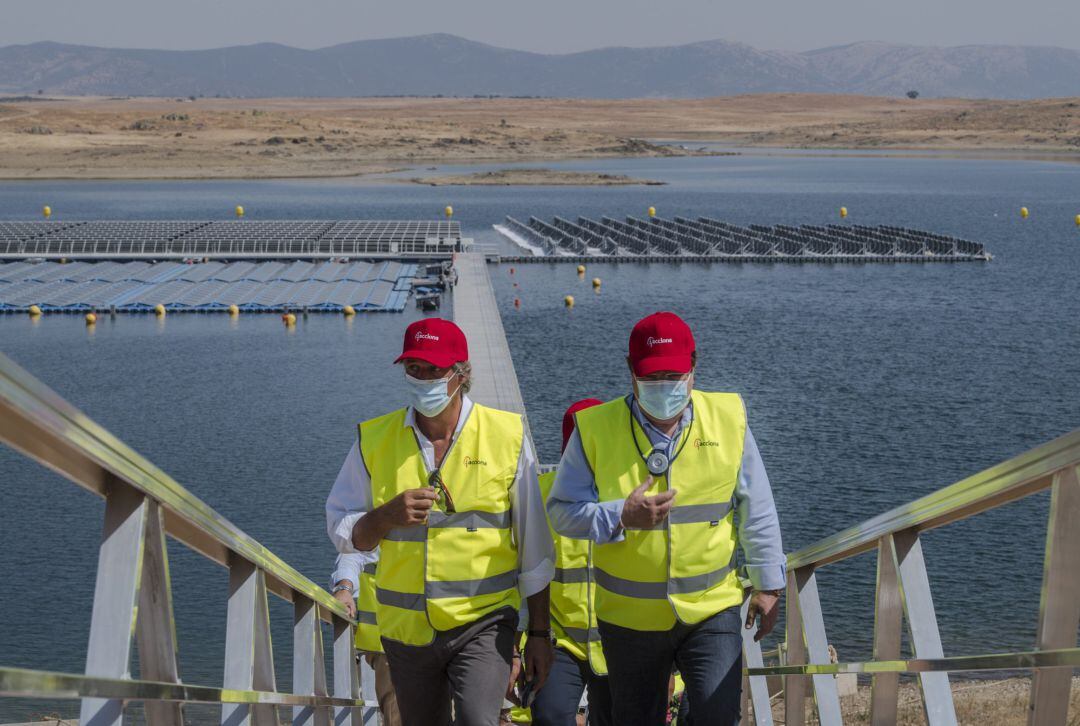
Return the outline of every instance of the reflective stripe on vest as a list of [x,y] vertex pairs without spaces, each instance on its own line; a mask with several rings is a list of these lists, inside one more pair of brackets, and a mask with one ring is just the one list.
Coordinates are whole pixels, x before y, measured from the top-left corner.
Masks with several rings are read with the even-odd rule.
[[377,568],[376,564],[372,563],[364,566],[359,576],[357,604],[355,645],[357,649],[368,652],[383,652],[377,624],[376,609],[376,591],[375,576]]
[[[523,439],[522,417],[475,404],[445,456],[439,471],[459,511],[448,515],[438,503],[423,526],[393,528],[380,544],[380,560],[376,578],[377,620],[382,637],[413,645],[428,644],[436,633],[471,622],[503,606],[518,609],[521,600],[517,590],[517,547],[513,539],[510,490],[517,472]],[[381,506],[405,490],[426,487],[429,475],[412,428],[405,425],[405,409],[360,424],[360,448],[370,476],[373,507]]]
[[[563,537],[552,530],[556,557],[554,577],[550,586],[550,611],[556,644],[580,660],[587,660],[592,671],[598,675],[606,675],[607,669],[597,628],[594,605],[595,585],[591,576],[591,543],[586,540],[579,540]],[[555,475],[553,471],[539,477],[542,497],[546,503]]]
[[[669,630],[677,621],[694,624],[743,600],[734,564],[736,538],[732,502],[741,464],[746,424],[743,402],[737,394],[692,392],[693,425],[682,432],[681,451],[666,475],[657,477],[650,495],[672,488],[678,491],[668,517],[657,528],[625,530],[623,540],[593,547],[593,572],[596,585],[596,608],[598,619],[624,627],[646,631]],[[648,453],[652,447],[645,432],[632,417],[629,399],[621,399],[577,412],[576,422],[583,449],[597,484],[600,501],[620,501],[650,475],[638,450]]]

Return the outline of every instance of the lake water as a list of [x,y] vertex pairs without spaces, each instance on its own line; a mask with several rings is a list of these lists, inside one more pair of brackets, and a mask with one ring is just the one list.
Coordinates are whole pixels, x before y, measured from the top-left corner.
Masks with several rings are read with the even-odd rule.
[[[1080,228],[1080,165],[1021,161],[745,155],[730,157],[567,162],[547,166],[606,171],[665,181],[667,186],[602,188],[506,187],[436,188],[353,180],[188,182],[0,182],[0,219],[30,219],[49,203],[56,219],[226,218],[237,203],[253,218],[432,218],[451,203],[467,237],[503,244],[490,228],[505,216],[642,215],[650,204],[663,216],[707,214],[737,223],[829,223],[847,205],[851,222],[919,227],[984,242],[996,258],[989,264],[891,265],[591,265],[583,280],[570,265],[537,264],[490,267],[541,460],[556,462],[562,409],[575,398],[618,396],[626,391],[625,338],[635,319],[658,309],[676,310],[692,324],[699,342],[699,388],[741,391],[769,471],[789,551],[1080,427]],[[275,316],[169,316],[165,321],[124,315],[89,332],[78,317],[0,316],[0,351],[13,358],[308,576],[325,583],[334,555],[324,531],[323,501],[361,420],[400,403],[399,373],[390,366],[404,326],[417,316],[411,309],[401,315],[312,316],[288,332]],[[0,664],[71,671],[82,670],[103,502],[6,450],[1,450]],[[947,654],[1029,648],[1035,631],[1047,497],[1043,496],[925,535],[925,548]],[[227,574],[181,547],[171,546],[182,676],[188,683],[217,684],[221,680]],[[820,571],[829,635],[845,660],[871,656],[873,556],[864,556]],[[290,684],[290,606],[271,597],[279,683]],[[0,701],[0,723],[48,710],[74,714],[78,705]],[[604,281],[597,295],[587,281],[596,275]],[[572,311],[562,307],[565,294],[577,297]]]

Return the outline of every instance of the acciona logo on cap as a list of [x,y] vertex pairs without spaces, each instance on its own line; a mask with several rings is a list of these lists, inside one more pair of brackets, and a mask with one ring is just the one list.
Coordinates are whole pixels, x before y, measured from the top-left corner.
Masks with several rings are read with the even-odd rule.
[[645,343],[650,347],[660,344],[668,344],[674,341],[670,338],[657,338],[649,337]]
[[424,339],[431,340],[436,342],[440,340],[439,336],[438,336],[420,331],[416,333],[415,338],[416,342]]

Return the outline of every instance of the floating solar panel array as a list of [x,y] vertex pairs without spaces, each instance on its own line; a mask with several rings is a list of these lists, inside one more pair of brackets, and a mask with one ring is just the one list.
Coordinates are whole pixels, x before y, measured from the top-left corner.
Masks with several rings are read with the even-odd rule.
[[359,311],[403,311],[418,266],[395,261],[359,262],[242,261],[189,264],[178,262],[67,262],[0,262],[0,312],[23,311],[36,304],[44,311],[76,312],[115,309],[122,312],[145,312],[162,303],[170,311],[204,312],[223,311],[234,305],[245,311],[262,312],[286,310],[339,311],[348,305]]
[[461,248],[460,224],[452,221],[387,221],[365,220],[313,221],[262,221],[235,220],[231,221],[172,221],[0,222],[0,258],[21,259],[29,257],[181,259],[187,257],[260,258],[358,256],[448,256]]
[[614,257],[622,259],[678,259],[682,258],[791,260],[804,261],[938,261],[987,260],[991,257],[982,244],[935,233],[894,226],[835,225],[765,226],[760,225],[740,226],[707,217],[666,219],[658,218],[641,219],[630,217],[620,220],[605,216],[598,220],[580,216],[574,222],[557,216],[549,223],[531,216],[527,224],[508,216],[500,229],[511,239],[546,257]]

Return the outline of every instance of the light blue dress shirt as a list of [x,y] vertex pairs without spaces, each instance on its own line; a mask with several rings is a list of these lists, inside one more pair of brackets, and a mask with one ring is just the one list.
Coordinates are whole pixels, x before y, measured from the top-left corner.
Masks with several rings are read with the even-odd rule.
[[[756,590],[784,589],[786,582],[786,560],[783,550],[779,523],[768,477],[755,440],[748,425],[745,434],[742,462],[734,495],[739,544],[743,551],[747,575]],[[625,499],[599,502],[598,490],[578,434],[575,429],[564,451],[546,506],[551,526],[560,534],[571,538],[592,540],[598,544],[617,542],[624,538],[620,518]],[[670,437],[662,433],[645,418],[633,396],[627,396],[632,414],[648,437],[653,448],[663,447],[670,459],[674,457],[684,429],[692,420],[692,405],[686,408],[676,429]]]

